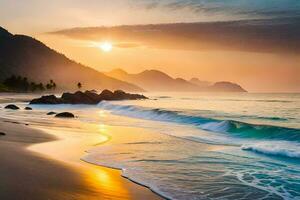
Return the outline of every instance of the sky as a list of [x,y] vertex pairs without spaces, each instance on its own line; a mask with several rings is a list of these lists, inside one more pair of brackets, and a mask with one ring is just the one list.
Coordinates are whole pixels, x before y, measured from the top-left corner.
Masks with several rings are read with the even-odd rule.
[[[108,71],[118,67],[132,73],[140,72],[146,69],[156,69],[164,71],[174,77],[182,77],[188,79],[194,77],[208,81],[228,81],[237,82],[251,92],[300,92],[300,0],[294,0],[85,0],[48,0],[0,0],[0,25],[15,34],[25,34],[37,38],[52,48],[77,61],[101,71]],[[111,51],[103,51],[100,46],[104,43],[110,43],[112,47]]]

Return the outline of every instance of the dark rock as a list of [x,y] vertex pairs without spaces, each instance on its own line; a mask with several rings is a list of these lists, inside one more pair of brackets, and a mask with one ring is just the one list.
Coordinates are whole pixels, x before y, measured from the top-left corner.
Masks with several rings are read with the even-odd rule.
[[92,101],[96,104],[100,102],[101,100],[100,96],[96,93],[91,91],[86,91],[84,94]]
[[115,91],[114,91],[113,95],[115,99],[115,100],[119,100],[127,98],[127,95],[128,95],[129,98],[129,94],[127,94],[125,92],[121,90],[117,90]]
[[69,112],[61,112],[63,113],[59,113],[55,115],[55,117],[64,118],[74,118],[75,117],[74,114],[73,114]]
[[114,100],[135,100],[142,99],[146,99],[148,98],[143,95],[137,94],[133,94],[127,93],[121,90],[117,90],[115,91],[114,92]]
[[0,131],[0,136],[2,136],[7,135],[5,133],[1,132]]
[[25,110],[32,110],[32,108],[30,107],[25,107]]
[[137,94],[133,94],[127,93],[121,90],[117,90],[113,92],[112,92],[108,90],[103,90],[99,95],[91,91],[87,91],[85,92],[78,91],[74,93],[63,93],[63,94],[60,99],[53,95],[47,96],[41,96],[43,97],[37,99],[33,99],[30,103],[31,104],[81,104],[98,104],[100,101],[105,100],[109,101],[110,100],[131,100],[144,99],[148,99],[145,96]]
[[29,103],[32,104],[59,104],[63,103],[62,99],[58,98],[54,95],[49,95],[47,96],[43,96],[40,98],[34,99]]
[[19,108],[19,107],[13,104],[12,104],[5,106],[5,110],[6,109],[18,110]]
[[58,113],[55,112],[51,112],[53,111],[49,112],[48,111],[47,115],[53,115]]
[[103,90],[99,95],[100,99],[103,100],[114,100],[113,97],[114,99],[113,95],[115,94],[111,91],[106,89],[107,90]]
[[61,98],[62,98],[63,101],[70,104],[97,104],[99,101],[98,97],[96,100],[95,98],[93,94],[93,93],[90,92],[84,93],[80,91],[78,91],[73,94],[71,93],[64,93]]

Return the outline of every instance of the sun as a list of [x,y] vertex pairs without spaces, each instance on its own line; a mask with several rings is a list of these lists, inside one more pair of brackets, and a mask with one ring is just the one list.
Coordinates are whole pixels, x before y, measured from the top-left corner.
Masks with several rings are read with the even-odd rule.
[[113,47],[112,43],[105,41],[107,42],[103,42],[99,44],[99,48],[103,51],[106,52],[110,52],[111,51]]

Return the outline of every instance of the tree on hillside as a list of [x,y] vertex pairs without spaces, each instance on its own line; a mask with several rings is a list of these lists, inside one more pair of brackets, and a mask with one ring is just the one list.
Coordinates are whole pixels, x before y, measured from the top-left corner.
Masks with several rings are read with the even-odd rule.
[[48,90],[52,89],[53,90],[57,89],[56,88],[56,84],[52,79],[48,82],[50,83],[47,83],[46,88]]
[[12,75],[12,76],[4,80],[3,83],[2,83],[4,87],[8,88],[8,90],[16,92],[27,92],[44,91],[45,89],[50,90],[55,90],[57,86],[55,82],[52,80],[50,80],[44,87],[43,83],[40,83],[38,84],[34,82],[30,82],[27,77],[18,76]]
[[39,90],[44,91],[45,89],[44,85],[41,83],[39,83],[37,87],[38,87]]
[[46,89],[48,90],[51,89],[51,86],[48,82],[46,85]]
[[56,87],[56,83],[53,82],[52,88],[54,89],[52,90],[55,90],[57,86]]
[[30,84],[30,88],[31,92],[35,92],[38,88],[37,84],[35,82],[31,82]]

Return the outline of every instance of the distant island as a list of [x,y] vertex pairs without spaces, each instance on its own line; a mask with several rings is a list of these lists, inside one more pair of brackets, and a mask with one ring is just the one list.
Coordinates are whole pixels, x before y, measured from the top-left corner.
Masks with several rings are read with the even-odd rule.
[[247,92],[246,90],[239,85],[235,83],[223,81],[221,82],[217,82],[212,85],[207,87],[208,92],[209,91],[218,92]]
[[121,69],[116,69],[106,73],[104,73],[108,76],[134,84],[148,91],[171,92],[248,92],[239,85],[235,83],[223,81],[219,82],[213,83],[206,81],[202,81],[197,78],[193,78],[189,81],[182,78],[173,78],[167,74],[161,71],[157,70],[146,70],[140,73],[132,74],[128,73]]

